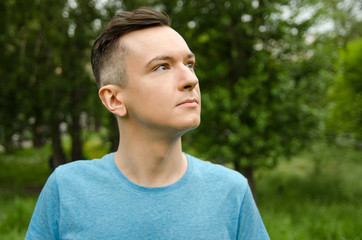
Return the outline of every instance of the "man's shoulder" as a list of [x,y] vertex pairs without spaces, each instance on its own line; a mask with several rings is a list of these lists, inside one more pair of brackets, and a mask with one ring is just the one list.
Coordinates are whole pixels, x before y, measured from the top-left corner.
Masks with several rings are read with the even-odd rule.
[[186,156],[193,161],[193,170],[195,175],[201,178],[205,181],[216,182],[225,185],[237,185],[239,188],[241,184],[244,188],[247,184],[247,179],[240,173],[234,170],[219,164],[216,164],[209,161],[199,159],[190,155]]
[[58,167],[57,167],[55,171],[56,175],[60,175],[64,177],[71,175],[73,176],[76,175],[80,176],[84,173],[88,174],[86,175],[93,174],[96,172],[102,172],[102,170],[106,170],[109,169],[111,161],[113,158],[113,154],[108,154],[104,156],[103,157],[90,160],[79,160],[62,165]]

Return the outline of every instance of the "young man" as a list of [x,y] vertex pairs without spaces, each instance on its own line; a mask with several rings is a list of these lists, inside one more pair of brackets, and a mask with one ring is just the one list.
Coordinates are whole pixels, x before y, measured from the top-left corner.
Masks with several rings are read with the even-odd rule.
[[117,117],[120,137],[118,150],[101,158],[90,161],[78,161],[58,167],[48,180],[40,196],[25,239],[199,239],[269,239],[245,178],[240,174],[227,168],[197,159],[182,152],[181,136],[188,131],[197,127],[200,123],[201,98],[198,80],[194,71],[195,57],[182,37],[170,27],[169,19],[155,10],[142,8],[131,12],[124,12],[116,15],[97,39],[92,49],[92,66],[99,88],[99,96],[106,108]]

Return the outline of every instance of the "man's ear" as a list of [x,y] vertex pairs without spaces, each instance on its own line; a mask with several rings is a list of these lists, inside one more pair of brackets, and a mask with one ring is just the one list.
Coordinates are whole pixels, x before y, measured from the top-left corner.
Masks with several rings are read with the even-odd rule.
[[127,112],[127,108],[124,104],[122,96],[123,96],[123,92],[121,87],[114,85],[108,85],[101,87],[98,93],[98,94],[102,102],[107,109],[112,113],[121,117],[122,117],[126,116]]

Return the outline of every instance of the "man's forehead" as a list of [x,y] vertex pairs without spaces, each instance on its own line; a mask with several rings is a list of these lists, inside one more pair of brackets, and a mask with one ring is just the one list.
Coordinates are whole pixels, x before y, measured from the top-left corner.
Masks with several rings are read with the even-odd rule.
[[133,48],[133,50],[137,50],[139,48],[145,48],[150,47],[154,48],[158,46],[163,47],[166,43],[173,44],[178,47],[188,47],[186,42],[180,34],[171,28],[166,26],[160,27],[153,27],[140,30],[134,31],[125,35],[120,38],[120,42],[126,45],[130,48]]
[[147,61],[151,61],[153,58],[160,57],[170,57],[178,55],[183,55],[184,58],[193,58],[194,55],[189,48],[182,36],[170,27],[153,27],[150,28],[139,30],[132,32],[126,35],[120,39],[121,44],[127,48],[127,55],[131,54],[140,55]]

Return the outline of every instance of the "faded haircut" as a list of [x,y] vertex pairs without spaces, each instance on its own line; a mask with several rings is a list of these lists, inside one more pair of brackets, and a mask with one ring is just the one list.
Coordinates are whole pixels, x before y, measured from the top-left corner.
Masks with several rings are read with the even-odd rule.
[[117,85],[123,87],[127,84],[127,76],[124,64],[124,57],[127,52],[126,46],[122,45],[119,40],[122,36],[128,33],[139,30],[159,26],[170,26],[170,19],[165,15],[151,8],[143,7],[136,10],[120,12],[113,17],[95,41],[92,49],[91,58],[91,62],[94,76],[95,76],[98,89],[109,84]]

